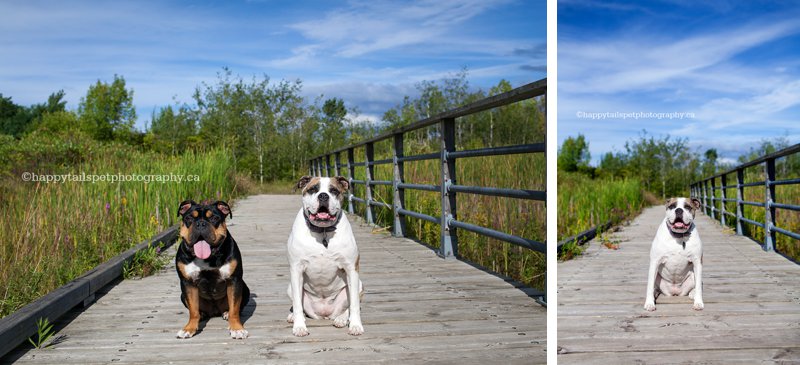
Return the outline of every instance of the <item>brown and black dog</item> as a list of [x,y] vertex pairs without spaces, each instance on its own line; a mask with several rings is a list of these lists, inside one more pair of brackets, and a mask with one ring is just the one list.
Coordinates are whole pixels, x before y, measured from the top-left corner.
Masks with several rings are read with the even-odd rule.
[[181,288],[181,300],[189,311],[189,321],[177,334],[177,338],[190,338],[196,334],[201,319],[219,315],[228,320],[231,338],[244,339],[249,335],[241,323],[240,312],[249,301],[250,291],[244,281],[241,254],[234,240],[226,228],[225,219],[232,215],[229,205],[222,201],[200,204],[188,199],[179,205],[178,215],[183,218],[179,228],[182,241],[178,249],[175,260]]

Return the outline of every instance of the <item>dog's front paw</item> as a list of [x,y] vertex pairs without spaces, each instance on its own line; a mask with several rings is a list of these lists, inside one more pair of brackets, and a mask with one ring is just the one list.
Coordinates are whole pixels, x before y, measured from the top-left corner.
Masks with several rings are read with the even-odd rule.
[[704,309],[704,303],[701,301],[695,301],[693,305],[693,309],[699,311]]
[[335,318],[333,322],[333,325],[337,328],[341,328],[346,326],[348,321],[348,318],[345,316],[340,316],[336,318]]
[[655,303],[651,302],[646,302],[644,306],[644,309],[647,311],[654,311],[656,310],[656,306]]
[[231,338],[236,339],[244,339],[248,337],[249,335],[248,331],[244,329],[239,329],[241,330],[230,330],[230,332]]
[[360,335],[364,333],[364,329],[362,324],[358,323],[350,323],[348,333],[351,335],[356,336]]
[[308,329],[304,326],[297,326],[293,327],[293,335],[299,337],[303,337],[309,335]]
[[193,337],[196,332],[196,330],[188,330],[185,328],[183,329],[178,331],[176,337],[181,339],[185,339]]

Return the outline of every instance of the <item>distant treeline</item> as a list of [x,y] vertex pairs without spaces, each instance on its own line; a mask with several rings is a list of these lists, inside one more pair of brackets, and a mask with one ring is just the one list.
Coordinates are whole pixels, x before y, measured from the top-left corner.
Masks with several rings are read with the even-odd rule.
[[[759,146],[738,157],[737,163],[721,163],[716,149],[709,149],[703,152],[692,151],[686,138],[673,138],[669,136],[657,137],[649,135],[644,130],[639,138],[626,142],[624,151],[608,152],[602,155],[598,166],[590,166],[589,143],[581,133],[576,137],[568,137],[558,150],[558,167],[559,171],[582,173],[592,178],[631,178],[639,180],[645,190],[662,198],[671,196],[688,195],[689,183],[726,171],[738,165],[790,146],[790,142],[785,138],[778,138],[773,141],[762,140]],[[776,161],[776,166],[779,176],[796,176],[800,171],[800,157],[796,154]]]
[[[134,90],[126,87],[124,76],[115,76],[112,82],[98,81],[90,87],[76,109],[67,109],[63,91],[54,92],[46,102],[28,107],[15,104],[11,97],[0,95],[0,141],[19,140],[32,133],[48,133],[55,136],[82,133],[96,140],[122,142],[142,149],[178,156],[186,151],[201,152],[220,148],[228,152],[233,159],[236,170],[258,181],[291,180],[306,171],[308,159],[325,152],[479,99],[511,90],[512,86],[505,79],[487,91],[473,89],[468,83],[466,70],[439,81],[425,81],[417,84],[418,97],[406,97],[383,115],[382,122],[375,123],[359,117],[359,111],[340,98],[326,98],[321,95],[312,100],[302,97],[302,80],[273,82],[265,75],[247,80],[226,68],[219,72],[214,83],[202,83],[195,88],[191,103],[176,103],[162,107],[152,113],[144,132],[133,127],[137,117],[134,105]],[[462,146],[487,146],[533,142],[535,137],[543,134],[544,123],[534,123],[543,118],[544,104],[537,100],[531,100],[471,116],[457,123],[457,145]],[[424,130],[411,135],[412,140],[422,145],[439,144],[436,135]]]

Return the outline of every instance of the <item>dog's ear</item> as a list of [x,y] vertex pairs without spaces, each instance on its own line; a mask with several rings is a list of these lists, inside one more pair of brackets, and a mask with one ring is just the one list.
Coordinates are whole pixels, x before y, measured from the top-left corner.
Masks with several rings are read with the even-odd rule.
[[227,216],[231,218],[232,218],[232,214],[230,206],[225,202],[223,201],[218,201],[214,203],[214,205],[219,211],[223,213],[223,217]]
[[333,179],[335,179],[341,187],[343,191],[347,191],[351,188],[350,187],[349,179],[346,178],[342,176],[337,176]]
[[178,213],[177,216],[181,216],[187,212],[191,207],[192,206],[197,204],[192,200],[186,200],[182,202],[181,202],[178,209]]
[[304,176],[300,178],[300,179],[297,183],[294,189],[294,191],[301,189],[301,190],[309,183],[312,178],[311,176]]
[[701,208],[701,203],[699,199],[695,198],[691,198],[691,204],[694,208],[696,210]]

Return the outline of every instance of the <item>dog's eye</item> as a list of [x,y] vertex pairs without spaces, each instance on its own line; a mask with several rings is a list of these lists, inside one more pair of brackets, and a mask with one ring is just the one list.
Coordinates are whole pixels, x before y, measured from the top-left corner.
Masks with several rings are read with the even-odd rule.
[[219,217],[218,217],[215,215],[211,217],[210,220],[213,223],[217,223],[219,221]]
[[674,203],[670,205],[669,208],[670,210],[671,208],[671,210],[676,208],[677,204],[676,206],[676,203]]
[[335,196],[338,196],[340,194],[339,190],[335,189],[332,188],[330,191],[331,194]]
[[688,205],[684,205],[684,209],[687,210],[691,210],[691,207],[687,204]]
[[310,188],[306,191],[310,194],[313,194],[317,192],[318,190],[319,189],[315,186],[315,187]]
[[187,216],[189,215],[185,216],[183,220],[184,222],[187,226],[191,224],[193,219],[189,216]]

